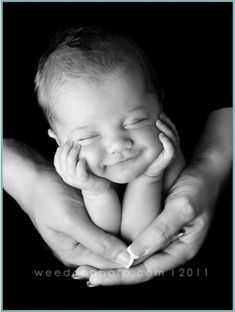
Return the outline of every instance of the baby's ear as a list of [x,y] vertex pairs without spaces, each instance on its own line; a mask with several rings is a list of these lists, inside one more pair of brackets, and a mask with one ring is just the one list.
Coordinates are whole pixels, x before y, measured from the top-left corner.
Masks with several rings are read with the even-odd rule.
[[60,147],[60,144],[56,135],[51,128],[49,130],[48,128],[48,133],[49,137],[53,138],[57,143]]

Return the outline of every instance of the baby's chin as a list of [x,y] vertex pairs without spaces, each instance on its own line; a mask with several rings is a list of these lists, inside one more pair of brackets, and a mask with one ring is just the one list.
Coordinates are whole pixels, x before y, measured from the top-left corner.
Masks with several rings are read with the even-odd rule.
[[115,177],[111,179],[109,179],[109,181],[119,184],[127,184],[134,180],[136,178],[131,178],[127,177],[123,178],[125,177]]
[[142,174],[143,174],[143,171],[139,172],[135,172],[131,171],[133,172],[126,172],[128,173],[121,172],[123,173],[113,175],[108,177],[105,177],[110,181],[119,184],[125,184],[129,183],[134,180]]
[[112,182],[120,184],[125,184],[129,183],[134,180],[140,176],[144,174],[144,173],[147,169],[149,167],[149,163],[152,163],[150,162],[141,162],[134,164],[134,165],[127,168],[120,168],[122,167],[114,168],[109,169],[111,170],[106,170],[106,172],[103,172],[103,177],[107,179]]

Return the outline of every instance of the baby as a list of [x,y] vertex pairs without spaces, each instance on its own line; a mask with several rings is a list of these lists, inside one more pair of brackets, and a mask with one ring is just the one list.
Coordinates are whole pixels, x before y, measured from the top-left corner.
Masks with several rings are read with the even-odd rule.
[[[39,104],[43,109],[50,125],[48,132],[49,136],[55,139],[59,146],[55,155],[54,164],[58,173],[66,183],[81,190],[86,208],[91,220],[98,226],[108,232],[119,235],[130,242],[159,215],[161,204],[162,192],[167,190],[177,178],[184,165],[184,159],[180,150],[178,135],[175,127],[166,115],[162,113],[161,95],[158,83],[150,65],[142,51],[130,40],[117,35],[111,34],[99,28],[80,28],[66,31],[57,37],[40,61],[35,82]],[[118,195],[118,184],[127,184],[121,204]]]

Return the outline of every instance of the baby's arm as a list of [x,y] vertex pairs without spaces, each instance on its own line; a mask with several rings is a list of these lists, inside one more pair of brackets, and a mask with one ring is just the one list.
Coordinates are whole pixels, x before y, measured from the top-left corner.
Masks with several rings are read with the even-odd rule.
[[163,177],[163,174],[166,168],[173,168],[168,173],[168,185],[178,176],[182,169],[184,164],[184,160],[179,147],[179,138],[176,129],[170,120],[165,115],[161,115],[161,120],[157,121],[156,125],[161,132],[159,138],[163,146],[163,149],[154,162],[150,166],[145,173],[130,183],[128,184],[124,199],[123,208],[121,228],[121,233],[123,237],[131,241],[147,226],[156,218],[160,211],[162,189],[166,187]]
[[157,180],[150,178],[150,179],[146,176],[142,175],[133,181],[129,183],[126,190],[122,208],[121,235],[124,238],[129,242],[132,242],[139,233],[156,218],[159,213],[161,200],[162,183],[162,179],[160,178]]
[[119,233],[121,218],[121,209],[118,197],[108,180],[96,176],[88,171],[87,164],[85,159],[79,159],[80,144],[67,141],[63,146],[59,146],[55,155],[54,164],[57,171],[66,183],[81,190],[85,206],[90,217],[93,222],[94,223],[105,231],[115,234]]

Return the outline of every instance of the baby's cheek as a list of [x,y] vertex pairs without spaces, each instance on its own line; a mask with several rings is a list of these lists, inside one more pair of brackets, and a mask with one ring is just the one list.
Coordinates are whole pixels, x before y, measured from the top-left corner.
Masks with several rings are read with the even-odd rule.
[[82,146],[80,153],[79,158],[82,158],[86,160],[88,165],[89,170],[94,173],[97,174],[97,169],[99,165],[101,157],[100,153],[95,146],[89,145],[84,145],[86,146]]
[[162,145],[159,139],[159,135],[160,131],[156,128],[152,127],[152,128],[147,129],[143,138],[143,143],[146,149],[146,154],[149,162],[152,162],[160,153],[162,149]]

